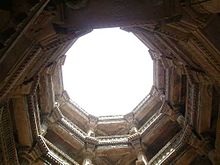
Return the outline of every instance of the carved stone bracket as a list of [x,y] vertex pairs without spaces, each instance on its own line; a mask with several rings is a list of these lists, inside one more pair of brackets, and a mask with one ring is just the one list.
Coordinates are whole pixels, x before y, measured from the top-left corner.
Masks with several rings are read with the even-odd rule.
[[199,138],[194,132],[192,128],[192,126],[188,125],[186,125],[183,132],[182,136],[180,140],[183,143],[185,143],[189,145],[194,148],[197,153],[201,155],[205,155],[208,156],[208,154],[212,149],[212,148],[209,141],[204,139]]
[[184,67],[184,70],[191,85],[192,84],[200,83],[205,84],[209,84],[213,83],[210,79],[204,72],[197,70],[192,69],[188,67]]
[[163,104],[160,109],[160,113],[162,113],[168,115],[172,121],[174,121],[178,122],[178,124],[182,127],[184,127],[185,122],[185,118],[183,116],[179,111],[178,109],[174,109],[165,101],[164,100]]
[[153,50],[149,49],[149,51],[148,51],[151,56],[152,60],[157,60],[161,59],[162,54]]
[[37,161],[42,155],[47,153],[47,150],[46,145],[45,147],[42,143],[41,145],[42,141],[41,143],[38,136],[37,144],[36,142],[31,149],[27,151],[20,152],[20,154],[19,154],[22,161],[28,161],[30,164]]
[[88,135],[85,139],[85,147],[86,151],[93,153],[95,149],[95,148],[98,143],[97,139],[93,138],[95,137],[89,137]]
[[48,116],[49,121],[52,123],[56,123],[60,121],[61,121],[61,120],[63,117],[63,115],[59,108],[56,106],[55,106],[50,115],[51,116]]
[[140,133],[138,132],[133,134],[129,137],[128,141],[129,139],[129,141],[132,145],[136,152],[138,152],[142,150],[141,137]]
[[98,118],[94,116],[90,115],[89,116],[89,121],[87,125],[89,127],[87,128],[88,132],[87,131],[88,135],[93,136],[95,136],[95,132],[98,121]]
[[137,158],[136,165],[147,165],[148,163],[148,161],[145,155],[142,151],[139,151],[137,155]]

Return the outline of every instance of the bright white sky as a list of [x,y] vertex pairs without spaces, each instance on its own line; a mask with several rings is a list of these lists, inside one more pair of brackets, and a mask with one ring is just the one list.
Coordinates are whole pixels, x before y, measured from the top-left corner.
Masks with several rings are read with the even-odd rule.
[[126,32],[117,28],[113,28],[109,29],[102,29],[96,30],[78,39],[66,54],[67,56],[63,69],[63,74],[64,88],[68,93],[71,99],[75,102],[82,108],[89,113],[96,116],[117,115],[123,115],[132,111],[135,107],[149,92],[153,83],[153,66],[151,58],[148,52],[148,48],[131,33]]

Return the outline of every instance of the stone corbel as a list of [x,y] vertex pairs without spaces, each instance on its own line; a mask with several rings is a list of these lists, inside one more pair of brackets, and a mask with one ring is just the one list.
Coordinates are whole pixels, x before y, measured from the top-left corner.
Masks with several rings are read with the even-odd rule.
[[57,62],[57,65],[61,66],[64,65],[66,59],[66,55],[62,55],[61,58],[60,56]]
[[85,160],[83,164],[84,165],[92,165],[92,159],[95,155],[94,156],[95,151],[94,153],[96,147],[98,143],[97,139],[94,138],[94,137],[87,135],[89,136],[85,137],[85,142],[84,140],[85,144],[83,154],[85,159],[83,160]]
[[197,71],[188,67],[184,67],[184,70],[191,85],[194,84],[200,83],[205,84],[211,84],[212,82],[208,76],[203,72],[201,71]]
[[64,117],[62,113],[58,107],[56,105],[54,109],[53,108],[51,115],[50,113],[50,117],[49,115],[48,118],[51,123],[55,123],[61,121],[62,118]]
[[200,139],[193,131],[193,130],[192,126],[188,125],[186,125],[186,127],[184,129],[183,134],[180,141],[183,143],[185,143],[189,145],[193,148],[194,148],[196,152],[200,155],[204,155],[208,156],[209,152],[213,149],[212,148],[209,141],[204,139]]
[[137,158],[136,165],[147,165],[148,163],[148,161],[143,151],[139,151],[137,155]]
[[62,94],[61,98],[63,102],[69,102],[70,100],[70,98],[67,92],[67,91],[64,90]]
[[83,153],[83,157],[84,157],[82,165],[93,165],[92,160],[94,156],[94,152],[88,151],[90,150],[85,150]]
[[133,112],[130,113],[125,116],[126,121],[128,122],[129,128],[129,134],[132,134],[130,135],[137,133],[138,131],[137,127],[138,125],[138,121],[135,119],[134,114]]
[[65,59],[66,59],[66,55],[61,55],[63,56],[59,56],[59,58],[54,62],[48,65],[45,69],[45,73],[49,75],[54,75],[56,73],[57,69],[61,69],[62,65],[64,65]]
[[93,137],[89,136],[85,138],[85,147],[86,151],[94,152],[95,148],[98,143],[98,141]]
[[137,155],[137,158],[136,165],[147,165],[148,160],[143,151],[143,147],[141,141],[141,136],[139,132],[137,132],[133,134],[129,137],[129,140],[133,147]]
[[149,49],[148,51],[153,61],[161,59],[162,54],[153,50]]
[[160,99],[161,101],[165,100],[165,94],[163,90],[157,89],[154,85],[153,88],[150,93],[152,96],[156,96],[155,97]]
[[137,133],[138,131],[137,126],[136,128],[136,124],[132,124],[129,131],[129,135],[130,133],[131,135]]
[[168,115],[172,121],[174,121],[178,122],[178,124],[182,127],[184,127],[185,121],[185,120],[184,116],[180,113],[178,109],[174,109],[170,106],[169,105],[165,100],[163,103],[163,104],[160,109],[160,113],[162,113]]
[[49,65],[45,68],[45,73],[50,76],[53,75],[55,70],[57,66],[57,63],[53,63]]
[[174,66],[174,63],[172,58],[167,57],[163,57],[162,60],[161,60],[163,65],[165,69],[168,69]]
[[141,136],[139,132],[137,132],[135,133],[130,136],[129,137],[128,139],[129,141],[132,145],[136,152],[140,152],[138,151],[142,150],[143,146],[142,148],[141,140]]
[[42,138],[39,135],[37,138],[37,142],[34,144],[32,148],[28,149],[21,149],[21,151],[19,153],[19,160],[20,164],[33,164],[33,163],[38,161],[42,156],[47,154],[49,150],[46,145]]
[[18,153],[19,159],[19,163],[22,164],[27,164],[28,165],[35,161],[29,152],[30,151],[25,151],[27,150],[23,151],[19,151]]
[[89,116],[89,120],[87,124],[86,124],[88,132],[87,130],[87,132],[88,136],[95,137],[95,132],[98,120],[98,118],[94,116],[90,115]]
[[191,126],[187,124],[183,129],[183,133],[180,139],[180,142],[189,144],[189,141],[192,134],[192,126]]
[[62,95],[58,96],[55,98],[56,102],[54,102],[60,106],[58,107],[61,107],[71,101],[71,100],[67,92],[68,91],[63,90],[62,93]]
[[24,83],[20,85],[14,90],[12,98],[13,97],[19,97],[23,95],[27,95],[30,94],[31,90],[31,88],[33,81],[25,83]]
[[88,136],[91,137],[95,137],[95,133],[93,129],[89,129],[87,133]]

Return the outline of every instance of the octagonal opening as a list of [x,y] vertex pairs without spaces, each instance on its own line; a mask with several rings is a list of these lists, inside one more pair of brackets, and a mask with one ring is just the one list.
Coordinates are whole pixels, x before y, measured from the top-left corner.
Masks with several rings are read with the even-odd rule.
[[67,55],[63,69],[63,78],[64,88],[70,96],[71,100],[87,112],[95,116],[101,116],[124,115],[132,111],[149,93],[153,83],[153,62],[148,52],[148,48],[135,36],[131,33],[129,33],[118,28],[110,28],[108,29],[98,29],[94,30],[90,33],[79,38],[68,51],[66,54]]

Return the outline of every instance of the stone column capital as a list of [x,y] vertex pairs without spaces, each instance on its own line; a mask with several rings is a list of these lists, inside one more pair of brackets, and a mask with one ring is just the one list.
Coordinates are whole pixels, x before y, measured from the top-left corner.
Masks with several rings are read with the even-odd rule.
[[185,119],[181,113],[180,114],[179,109],[178,107],[174,108],[169,105],[165,100],[163,103],[163,104],[160,109],[160,113],[162,113],[168,115],[172,121],[174,121],[178,122],[178,124],[182,127],[184,127]]

